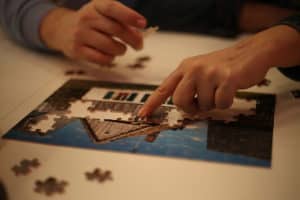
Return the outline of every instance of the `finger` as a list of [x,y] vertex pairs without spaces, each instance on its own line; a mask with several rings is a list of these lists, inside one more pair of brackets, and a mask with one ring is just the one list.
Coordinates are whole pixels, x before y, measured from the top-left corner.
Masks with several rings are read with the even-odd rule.
[[197,102],[193,99],[195,99],[196,87],[195,82],[193,78],[187,75],[183,77],[183,78],[178,85],[175,90],[173,96],[173,101],[176,106],[180,109],[187,113],[192,114],[196,113],[198,109]]
[[135,29],[131,27],[124,25],[121,24],[102,15],[98,15],[98,16],[97,20],[92,20],[90,23],[90,27],[98,31],[108,34],[108,35],[112,35],[117,37],[134,48],[135,49],[141,49],[143,45],[143,38],[141,33]]
[[126,46],[123,44],[119,42],[104,34],[93,30],[87,29],[86,29],[78,36],[80,37],[79,39],[83,44],[94,48],[104,53],[116,56],[117,55],[123,55],[126,51]]
[[96,2],[95,6],[97,11],[102,14],[119,22],[123,24],[133,26],[139,28],[145,28],[146,24],[147,23],[145,18],[141,15],[133,10],[127,7],[121,3],[117,1],[107,0],[101,0]]
[[206,111],[214,108],[215,106],[215,99],[216,85],[213,83],[209,82],[209,80],[205,81],[199,81],[201,80],[197,81],[197,95],[198,109],[201,111]]
[[80,58],[81,58],[88,61],[99,64],[108,64],[112,62],[114,58],[113,56],[109,55],[108,55],[90,47],[85,46],[81,46],[83,47],[80,47]]
[[232,84],[224,83],[217,88],[215,95],[215,100],[216,108],[223,109],[229,108],[233,104],[233,100],[236,92],[236,89]]
[[140,110],[138,114],[140,117],[144,117],[149,115],[158,107],[163,103],[167,100],[166,99],[172,95],[178,84],[182,78],[182,74],[180,73],[176,70],[166,79],[164,81],[154,92],[149,98],[144,105]]

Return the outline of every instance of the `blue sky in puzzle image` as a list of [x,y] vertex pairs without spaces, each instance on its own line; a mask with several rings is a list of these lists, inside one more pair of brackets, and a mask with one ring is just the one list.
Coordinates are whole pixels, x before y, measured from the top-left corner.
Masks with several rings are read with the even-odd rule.
[[210,150],[207,149],[207,127],[195,128],[188,128],[181,130],[169,130],[161,132],[154,142],[152,143],[145,141],[145,136],[140,136],[130,137],[103,144],[96,144],[88,134],[80,120],[79,119],[71,122],[61,129],[51,132],[47,136],[31,135],[15,128],[8,132],[4,137],[8,139],[12,139],[35,142],[39,143],[66,146],[103,150],[126,152],[142,154],[146,154],[171,157],[191,159],[212,161],[228,163],[233,163],[245,165],[250,165],[268,167],[270,166],[270,161],[257,159],[252,157],[228,153],[224,153]]

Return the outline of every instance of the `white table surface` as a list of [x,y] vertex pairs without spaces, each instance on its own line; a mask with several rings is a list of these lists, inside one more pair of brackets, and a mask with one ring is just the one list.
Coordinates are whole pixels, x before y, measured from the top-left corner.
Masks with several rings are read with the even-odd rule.
[[[0,179],[4,182],[12,200],[27,199],[50,199],[32,191],[36,179],[44,179],[50,175],[67,180],[70,184],[67,188],[67,192],[63,195],[54,195],[51,199],[103,199],[107,200],[128,199],[179,199],[197,199],[213,200],[217,199],[230,200],[236,199],[251,200],[293,200],[300,199],[300,100],[293,99],[289,91],[296,88],[300,89],[300,84],[287,79],[276,70],[271,70],[266,77],[272,81],[270,87],[252,87],[250,91],[273,93],[277,94],[277,102],[273,137],[272,168],[252,167],[203,161],[194,161],[161,157],[79,149],[0,139]],[[0,136],[4,134],[27,114],[31,111],[69,78],[64,76],[65,69],[83,68],[91,75],[84,77],[89,79],[158,84],[178,65],[183,58],[226,47],[236,42],[235,40],[228,40],[211,37],[188,34],[168,33],[159,33],[146,38],[145,49],[140,52],[129,51],[126,55],[117,61],[121,66],[112,69],[102,68],[95,65],[70,61],[60,56],[39,53],[23,48],[9,40],[5,34],[0,30]],[[38,157],[43,165],[28,176],[22,177],[15,177],[10,168],[24,158],[34,158]],[[85,180],[84,173],[97,167],[112,170],[114,181],[101,184],[91,183]],[[151,55],[153,59],[147,68],[140,70],[131,70],[124,66],[140,55]]]

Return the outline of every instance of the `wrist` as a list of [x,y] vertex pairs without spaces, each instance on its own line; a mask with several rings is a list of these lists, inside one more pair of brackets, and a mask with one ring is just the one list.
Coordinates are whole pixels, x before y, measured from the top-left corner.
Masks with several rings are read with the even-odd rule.
[[284,25],[279,25],[262,32],[254,36],[254,40],[256,40],[260,47],[261,51],[258,50],[259,53],[263,54],[262,56],[269,68],[276,67],[289,67],[294,66],[300,64],[300,36],[299,32],[292,28],[288,26]]
[[40,37],[43,43],[50,49],[62,52],[63,50],[63,43],[60,38],[64,35],[64,23],[65,19],[75,12],[75,11],[69,9],[58,7],[49,12],[44,18],[41,23],[40,28]]

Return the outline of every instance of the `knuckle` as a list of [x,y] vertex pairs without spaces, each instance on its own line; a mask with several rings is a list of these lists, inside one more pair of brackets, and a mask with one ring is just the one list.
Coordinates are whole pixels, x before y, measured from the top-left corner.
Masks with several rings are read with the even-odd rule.
[[78,57],[79,53],[80,55],[81,50],[80,45],[76,43],[73,43],[71,46],[71,48],[70,53],[72,57]]
[[78,26],[74,31],[74,41],[78,41],[82,36],[82,31]]
[[168,91],[167,87],[163,86],[161,86],[157,88],[156,93],[160,96],[164,96],[168,95]]
[[211,80],[215,78],[218,74],[219,72],[217,67],[210,66],[212,67],[208,67],[204,72],[204,76],[208,79]]
[[115,9],[116,3],[114,1],[107,1],[103,9],[104,14],[105,13],[109,13],[111,12]]
[[118,36],[122,35],[124,31],[122,27],[120,26],[122,25],[115,24],[111,26],[113,27],[111,29],[113,30],[114,34]]
[[81,24],[83,24],[90,20],[91,18],[90,14],[88,13],[90,12],[81,12],[79,16],[78,22]]
[[180,108],[181,108],[181,109],[185,107],[186,105],[182,98],[176,95],[173,96],[173,101],[174,105],[175,105]]
[[104,64],[109,64],[113,61],[114,57],[112,56],[106,56],[102,57],[104,56],[100,56],[97,58],[99,61],[99,63]]
[[179,66],[180,68],[185,69],[185,68],[193,66],[193,62],[191,58],[186,58],[188,59],[184,59]]
[[221,109],[226,109],[232,106],[233,102],[233,99],[229,98],[221,98],[223,99],[219,99],[216,103],[216,108]]

